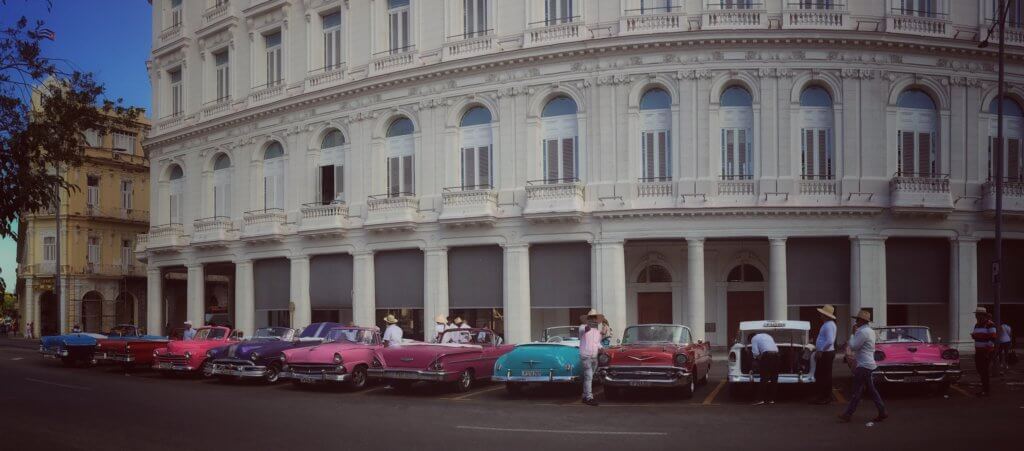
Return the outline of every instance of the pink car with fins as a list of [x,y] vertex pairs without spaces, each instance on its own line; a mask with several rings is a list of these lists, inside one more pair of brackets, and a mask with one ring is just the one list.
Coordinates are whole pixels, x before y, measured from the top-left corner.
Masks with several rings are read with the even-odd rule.
[[478,328],[448,329],[441,335],[441,344],[414,342],[409,342],[386,347],[379,351],[369,370],[369,375],[374,378],[383,379],[397,389],[406,390],[418,381],[451,384],[456,391],[463,392],[468,391],[477,380],[491,380],[495,361],[515,347],[511,345],[503,345],[501,338],[488,329]]
[[[962,375],[959,352],[950,346],[933,341],[929,328],[924,326],[889,326],[875,328],[876,335],[875,358],[878,367],[874,374],[877,382],[903,384],[934,384],[943,390],[953,383],[959,380]],[[846,361],[852,368],[856,360],[847,349]]]
[[313,384],[330,382],[345,383],[357,390],[365,387],[367,382],[367,372],[373,360],[376,351],[382,348],[380,333],[377,328],[349,327],[337,327],[327,333],[324,343],[309,347],[285,350],[282,354],[282,366],[281,379],[289,379],[296,384]]
[[241,331],[234,331],[225,327],[199,327],[192,340],[176,340],[168,342],[166,347],[154,350],[154,362],[152,367],[160,373],[166,375],[183,372],[188,373],[196,373],[201,371],[204,376],[212,376],[212,364],[207,357],[207,351],[214,348],[237,343],[241,338]]

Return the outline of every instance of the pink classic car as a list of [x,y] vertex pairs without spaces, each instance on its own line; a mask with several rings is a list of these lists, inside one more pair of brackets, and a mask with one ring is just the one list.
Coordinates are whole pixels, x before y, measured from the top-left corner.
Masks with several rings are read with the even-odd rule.
[[378,351],[369,370],[370,377],[387,380],[396,389],[405,390],[418,381],[453,384],[455,390],[462,392],[469,390],[476,380],[487,380],[491,378],[495,362],[499,357],[513,349],[513,345],[503,345],[500,338],[488,329],[476,328],[467,329],[451,329],[444,332],[441,337],[441,344],[413,342],[387,347]]
[[[876,381],[886,383],[915,384],[937,384],[942,390],[961,378],[959,352],[947,345],[933,342],[929,328],[924,326],[890,326],[874,328],[877,335],[875,357],[878,367],[874,374]],[[847,350],[846,361],[852,368],[855,363],[853,355]]]
[[213,373],[207,360],[207,351],[214,348],[235,343],[240,340],[241,330],[233,333],[231,329],[224,327],[202,327],[197,329],[195,336],[192,340],[182,341],[177,340],[168,342],[166,347],[155,349],[153,368],[165,376],[179,372],[191,373],[202,369],[204,375],[209,376]]
[[327,333],[324,343],[308,347],[285,350],[282,354],[282,371],[279,378],[290,379],[297,384],[311,384],[327,382],[347,383],[349,387],[357,390],[364,388],[367,382],[367,371],[374,357],[376,351],[382,348],[380,334],[376,328],[340,327],[331,330]]

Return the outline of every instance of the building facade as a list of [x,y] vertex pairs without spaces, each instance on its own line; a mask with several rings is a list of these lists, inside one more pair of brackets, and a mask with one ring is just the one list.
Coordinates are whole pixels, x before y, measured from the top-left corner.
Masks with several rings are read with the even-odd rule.
[[[153,1],[153,50],[150,66],[156,124],[146,144],[151,156],[151,229],[135,250],[148,264],[148,327],[173,327],[183,320],[228,322],[246,331],[270,324],[301,326],[323,318],[376,325],[387,312],[401,317],[407,334],[419,338],[435,314],[458,315],[495,329],[513,343],[538,338],[545,327],[570,324],[591,306],[604,312],[616,329],[643,322],[687,323],[699,338],[726,346],[741,319],[813,319],[815,305],[836,303],[845,328],[851,311],[872,308],[876,324],[923,323],[945,340],[968,341],[975,307],[991,302],[993,178],[990,155],[1004,148],[1005,274],[1024,274],[1024,227],[1014,219],[1024,213],[1020,139],[1024,118],[1022,14],[1017,4],[1010,13],[1006,145],[995,141],[995,49],[977,46],[990,35],[994,3],[941,0],[804,1],[614,0],[242,0],[198,2]],[[1005,315],[1021,322],[1024,284],[1011,275],[1004,282]]]
[[18,274],[19,310],[22,316],[21,324],[33,323],[36,336],[69,332],[75,324],[90,332],[106,331],[117,324],[144,324],[146,316],[145,265],[137,261],[134,251],[137,235],[147,233],[149,226],[149,165],[141,144],[150,123],[141,117],[136,130],[115,130],[103,136],[91,131],[86,133],[83,165],[75,168],[61,168],[62,175],[78,190],[61,193],[58,227],[57,209],[26,214],[19,223]]

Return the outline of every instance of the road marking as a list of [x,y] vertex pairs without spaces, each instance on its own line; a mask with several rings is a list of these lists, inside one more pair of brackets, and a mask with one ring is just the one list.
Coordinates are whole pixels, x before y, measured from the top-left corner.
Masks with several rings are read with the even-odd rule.
[[627,435],[646,436],[667,436],[669,433],[661,432],[642,432],[620,431],[584,430],[562,430],[540,429],[512,428],[502,428],[469,426],[465,426],[459,425],[455,429],[473,430],[503,432],[521,432],[544,433],[571,434],[602,435],[629,436]]
[[10,359],[13,361],[17,361],[22,360],[25,358],[21,357],[15,357]]
[[363,390],[358,393],[363,395],[383,390],[387,388],[387,386],[383,385],[372,388]]
[[833,388],[833,394],[838,402],[841,403],[846,403],[847,401],[840,390]]
[[726,386],[727,380],[723,379],[715,388],[704,400],[702,403],[704,405],[711,405],[714,400],[721,390]]
[[476,395],[484,393],[491,392],[505,388],[502,384],[497,386],[488,388],[464,394],[459,396],[442,398],[442,399],[453,400],[464,400]]
[[64,388],[79,390],[93,390],[89,387],[76,386],[72,385],[68,385],[52,382],[41,380],[29,378],[25,378],[26,381],[48,385],[56,386]]
[[950,388],[966,397],[971,397],[971,395],[967,392],[959,387],[955,385],[950,385]]

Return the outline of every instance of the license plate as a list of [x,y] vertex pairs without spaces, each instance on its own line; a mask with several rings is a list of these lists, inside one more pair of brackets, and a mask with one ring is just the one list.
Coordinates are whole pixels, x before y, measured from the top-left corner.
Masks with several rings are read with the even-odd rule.
[[157,368],[162,369],[173,369],[173,365],[172,363],[168,363],[162,362],[163,363],[158,363]]
[[521,373],[523,377],[538,377],[543,376],[543,372],[542,371],[534,370],[523,370]]
[[300,376],[299,380],[300,380],[301,383],[308,384],[312,384],[316,382],[316,381],[313,377],[309,376]]
[[908,383],[920,383],[925,382],[925,377],[923,376],[909,376],[904,378],[904,381]]
[[399,372],[395,372],[390,375],[390,377],[397,379],[416,379],[417,375],[414,373]]
[[635,387],[644,387],[651,386],[651,383],[647,381],[630,381],[628,386]]

